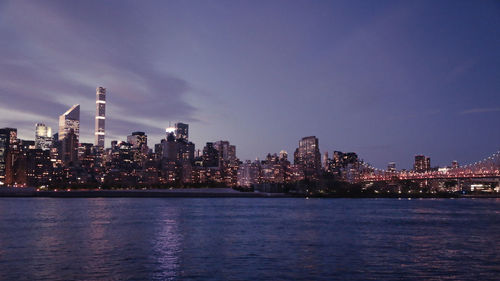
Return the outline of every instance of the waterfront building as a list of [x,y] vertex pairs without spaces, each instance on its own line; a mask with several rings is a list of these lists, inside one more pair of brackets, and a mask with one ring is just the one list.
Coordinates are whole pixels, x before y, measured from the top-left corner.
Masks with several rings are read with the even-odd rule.
[[212,142],[207,142],[206,145],[203,150],[203,154],[202,156],[203,162],[203,166],[206,167],[218,167],[219,165],[219,153]]
[[260,165],[258,161],[252,162],[249,160],[247,160],[239,166],[238,172],[237,177],[238,175],[238,186],[250,187],[251,186],[259,183]]
[[182,138],[177,140],[176,139],[177,147],[177,161],[179,161],[185,163],[192,163],[194,160],[195,147],[194,143],[186,141],[188,140],[183,138]]
[[395,172],[396,170],[396,163],[394,162],[389,162],[388,165],[387,170],[390,172]]
[[7,169],[8,164],[11,150],[16,148],[17,140],[17,129],[13,128],[2,128],[0,131],[0,185],[4,185],[6,181]]
[[52,175],[53,166],[52,165],[50,151],[41,149],[30,149],[26,151],[26,165],[25,163],[26,171],[26,177],[27,185],[33,187],[38,187],[44,185],[49,185]]
[[67,111],[59,117],[59,125],[58,140],[62,141],[71,130],[72,130],[78,140],[79,139],[80,117],[80,105],[78,104],[73,106]]
[[425,155],[417,155],[415,156],[414,167],[414,171],[419,172],[425,172],[430,170],[431,166],[430,161],[430,157],[426,157]]
[[327,171],[328,169],[329,160],[329,156],[327,151],[325,151],[323,155],[322,164],[322,166],[323,170]]
[[321,168],[321,157],[319,149],[319,140],[315,136],[303,137],[299,142],[299,146],[296,150],[294,154],[294,164],[299,165],[303,167],[305,173],[306,179],[314,180],[318,179]]
[[230,141],[224,141],[220,140],[222,141],[216,141],[214,145],[215,149],[217,149],[219,153],[219,161],[224,161],[228,162],[237,160],[236,155],[236,146],[234,145],[230,145]]
[[105,122],[106,116],[105,118],[106,100],[106,89],[102,87],[98,87],[96,90],[96,105],[95,128],[95,140],[94,145],[97,147],[104,148],[105,144]]

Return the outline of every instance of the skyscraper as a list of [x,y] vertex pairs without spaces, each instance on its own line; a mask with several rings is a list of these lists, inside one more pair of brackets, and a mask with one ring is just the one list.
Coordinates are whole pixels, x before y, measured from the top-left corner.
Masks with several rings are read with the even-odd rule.
[[52,129],[44,124],[42,123],[38,123],[36,124],[35,135],[35,147],[38,149],[46,150],[50,150],[50,148],[52,145],[53,138],[52,137]]
[[64,114],[59,117],[59,132],[58,137],[60,141],[62,141],[68,133],[69,133],[72,129],[78,140],[79,136],[80,114],[80,105],[78,104],[73,106],[67,111]]
[[166,136],[168,137],[169,134],[173,133],[174,136],[176,140],[182,139],[187,140],[188,140],[189,134],[189,125],[184,123],[182,123],[178,122],[180,123],[175,123],[173,127],[171,126],[166,129]]
[[2,128],[0,131],[0,185],[4,185],[7,171],[8,155],[12,147],[15,143],[17,138],[17,129],[13,128]]
[[147,135],[143,132],[133,132],[131,135],[127,136],[127,142],[131,144],[134,147],[132,148],[138,149],[143,152],[147,152]]
[[96,105],[95,128],[95,146],[103,148],[105,144],[105,118],[106,96],[106,89],[102,87],[98,87],[96,90]]
[[219,154],[219,160],[228,162],[230,161],[234,161],[237,159],[236,156],[236,146],[234,145],[230,145],[229,141],[221,141],[223,140],[215,142],[214,147],[218,150]]
[[425,172],[430,170],[430,157],[427,157],[423,155],[416,155],[415,157],[414,166],[414,170],[418,172]]
[[294,154],[294,164],[299,165],[304,169],[305,174],[306,178],[311,179],[316,179],[319,174],[321,167],[321,157],[319,149],[319,140],[315,136],[303,137],[299,142],[299,146],[296,150]]

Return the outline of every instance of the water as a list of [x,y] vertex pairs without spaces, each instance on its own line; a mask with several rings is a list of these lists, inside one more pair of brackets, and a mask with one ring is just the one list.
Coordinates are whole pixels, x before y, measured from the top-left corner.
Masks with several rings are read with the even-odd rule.
[[5,280],[337,280],[341,279],[358,280],[498,280],[500,273],[500,199],[423,199],[419,200],[397,199],[231,199],[158,198],[148,199],[131,198],[61,199],[39,198],[0,198],[0,279]]

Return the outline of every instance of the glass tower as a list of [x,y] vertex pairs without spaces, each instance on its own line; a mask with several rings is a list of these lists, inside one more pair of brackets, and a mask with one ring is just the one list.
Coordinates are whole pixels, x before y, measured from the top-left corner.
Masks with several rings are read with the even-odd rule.
[[74,133],[79,139],[80,111],[80,105],[78,104],[73,106],[67,111],[62,115],[59,118],[59,128],[58,139],[62,141],[68,133],[69,133],[72,129]]

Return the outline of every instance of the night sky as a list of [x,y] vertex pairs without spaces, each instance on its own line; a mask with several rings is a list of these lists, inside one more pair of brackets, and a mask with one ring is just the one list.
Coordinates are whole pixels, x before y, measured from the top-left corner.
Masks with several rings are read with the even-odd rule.
[[227,140],[236,145],[239,159],[253,159],[286,149],[291,157],[302,136],[317,135],[321,151],[356,151],[361,158],[377,167],[385,167],[390,160],[397,162],[397,168],[410,168],[415,154],[430,155],[433,165],[448,165],[453,159],[465,164],[487,157],[500,148],[500,1],[233,1],[0,1],[0,127],[17,127],[21,138],[34,139],[34,124],[42,121],[57,131],[57,117],[74,104],[81,104],[81,142],[93,142],[96,86],[107,87],[107,147],[112,139],[124,140],[133,131],[144,131],[148,134],[150,147],[159,142],[170,122],[190,123],[190,139],[201,149],[206,141]]

